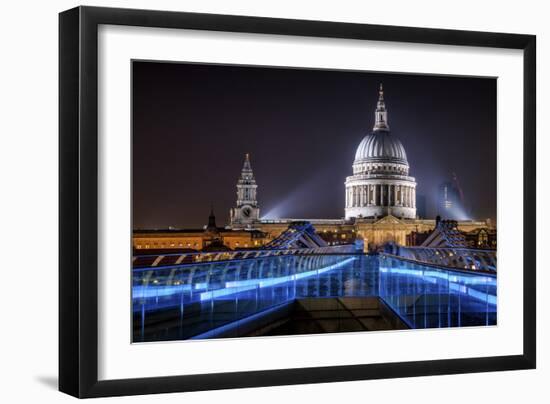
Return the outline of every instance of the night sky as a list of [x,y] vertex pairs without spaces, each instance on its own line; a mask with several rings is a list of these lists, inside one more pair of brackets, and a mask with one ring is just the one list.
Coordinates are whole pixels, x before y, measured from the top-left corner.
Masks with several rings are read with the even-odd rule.
[[496,218],[496,79],[373,73],[346,71],[292,69],[175,63],[133,62],[133,228],[200,227],[206,225],[211,203],[215,209],[218,227],[227,223],[230,209],[236,201],[236,182],[240,174],[245,153],[249,153],[257,184],[261,216],[295,218],[340,218],[344,216],[344,181],[351,173],[355,150],[364,136],[372,130],[379,83],[383,83],[389,125],[392,132],[404,144],[410,167],[410,175],[417,179],[417,195],[425,195],[428,219],[436,215],[437,186],[456,172],[463,190],[466,204],[473,219]]

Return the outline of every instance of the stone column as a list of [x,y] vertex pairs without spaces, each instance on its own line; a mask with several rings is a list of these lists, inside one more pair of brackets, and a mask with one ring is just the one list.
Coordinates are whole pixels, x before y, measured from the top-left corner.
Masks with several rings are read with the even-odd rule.
[[371,205],[370,204],[370,185],[367,185],[367,206]]
[[401,207],[402,203],[402,185],[399,185],[399,195],[397,201],[398,199],[398,203]]
[[374,187],[371,183],[371,185],[369,185],[370,194],[369,199],[369,205],[373,205],[374,201]]
[[396,206],[398,206],[400,205],[401,189],[401,185],[396,185]]
[[372,185],[369,186],[370,190],[369,204],[372,205],[374,204],[374,186]]
[[347,188],[346,187],[345,203],[345,206],[347,209],[348,205],[348,198],[349,192]]

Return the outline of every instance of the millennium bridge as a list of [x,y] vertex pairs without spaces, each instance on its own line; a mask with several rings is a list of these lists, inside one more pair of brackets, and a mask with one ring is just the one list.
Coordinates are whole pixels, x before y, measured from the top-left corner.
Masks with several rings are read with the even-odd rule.
[[311,224],[304,222],[291,225],[287,231],[261,249],[140,256],[133,258],[132,294],[133,304],[133,342],[150,341],[294,334],[495,325],[497,316],[496,259],[494,251],[465,249],[401,247],[398,252],[365,254],[355,245],[328,246],[315,232]]

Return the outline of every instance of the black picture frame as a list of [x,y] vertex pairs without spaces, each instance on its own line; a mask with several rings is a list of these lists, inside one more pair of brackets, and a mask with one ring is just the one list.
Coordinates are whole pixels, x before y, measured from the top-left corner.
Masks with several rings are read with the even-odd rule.
[[[79,7],[60,13],[59,18],[59,300],[59,390],[80,398],[283,385],[495,371],[535,368],[536,364],[536,201],[535,125],[536,115],[536,36],[527,35],[418,28],[301,20],[110,8]],[[521,355],[306,368],[98,381],[98,133],[98,65],[98,28],[99,24],[236,32],[433,44],[520,49],[524,58],[523,129],[524,210],[523,249],[523,351]]]

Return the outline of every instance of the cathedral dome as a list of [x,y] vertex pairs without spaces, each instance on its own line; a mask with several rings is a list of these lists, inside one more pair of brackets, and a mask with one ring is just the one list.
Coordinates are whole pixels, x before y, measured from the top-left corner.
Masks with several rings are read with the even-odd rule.
[[406,153],[402,144],[397,138],[393,137],[389,131],[385,130],[375,130],[363,138],[356,151],[355,158],[355,163],[394,163],[408,165]]
[[375,123],[372,131],[363,138],[357,148],[354,161],[352,165],[353,175],[347,177],[345,182],[346,196],[345,218],[371,218],[375,219],[389,215],[405,219],[416,219],[416,183],[414,178],[409,176],[409,166],[405,150],[401,142],[391,134],[388,122],[388,116],[385,104],[382,83],[379,89],[379,96],[375,112]]

